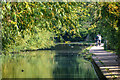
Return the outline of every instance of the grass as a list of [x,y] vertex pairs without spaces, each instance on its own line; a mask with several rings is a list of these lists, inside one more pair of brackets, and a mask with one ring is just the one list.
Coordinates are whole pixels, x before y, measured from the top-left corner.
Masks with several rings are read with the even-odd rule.
[[105,51],[113,53],[114,53],[118,54],[113,50],[105,50]]
[[67,41],[63,43],[60,42],[56,43],[56,45],[61,44],[72,44],[85,45],[96,45],[94,43],[84,42],[86,41],[80,42],[73,42]]
[[[80,53],[82,57],[84,57],[85,59],[87,59],[87,60],[93,60],[91,59],[93,54],[92,53],[89,53],[89,49],[91,49],[92,46],[90,46],[82,50],[82,52]],[[82,54],[81,53],[82,53]]]

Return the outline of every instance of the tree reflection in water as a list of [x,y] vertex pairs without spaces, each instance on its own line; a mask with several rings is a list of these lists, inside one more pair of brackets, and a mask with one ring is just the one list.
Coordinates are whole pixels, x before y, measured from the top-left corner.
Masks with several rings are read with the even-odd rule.
[[96,77],[95,73],[90,63],[91,62],[89,62],[84,59],[80,57],[78,53],[80,52],[83,47],[80,47],[76,45],[70,45],[72,46],[68,45],[61,45],[57,46],[56,50],[55,61],[57,64],[57,65],[53,72],[54,73],[54,77],[57,78],[73,78],[71,79],[76,78],[89,79],[87,78],[95,79]]
[[3,56],[2,57],[2,78],[96,78],[96,76],[94,70],[91,66],[91,63],[80,57],[78,53],[80,52],[83,47],[82,47],[75,45],[57,45],[56,48],[56,50],[43,50],[35,51],[23,52],[19,54],[14,54]]

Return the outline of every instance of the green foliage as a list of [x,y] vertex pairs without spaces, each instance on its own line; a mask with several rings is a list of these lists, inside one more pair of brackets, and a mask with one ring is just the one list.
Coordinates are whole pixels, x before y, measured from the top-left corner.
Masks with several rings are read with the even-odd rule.
[[51,48],[50,47],[55,45],[54,42],[54,38],[53,40],[54,34],[49,31],[45,29],[36,29],[38,27],[35,27],[35,28],[36,32],[32,34],[29,32],[25,31],[23,32],[24,34],[24,38],[20,35],[14,37],[14,42],[13,40],[9,40],[10,42],[10,43],[5,45],[5,50],[7,50],[9,52],[14,52],[12,51],[16,52],[17,50],[17,52],[21,50],[37,49]]
[[[90,8],[93,12],[90,14],[94,14],[90,16],[93,17],[91,25],[92,26],[88,28],[89,32],[88,30],[90,36],[94,36],[92,37],[93,41],[94,39],[97,34],[101,34],[105,42],[106,39],[107,41],[107,49],[111,49],[117,51],[119,54],[120,52],[120,37],[119,39],[120,35],[120,23],[119,25],[120,21],[120,3],[118,2],[103,2],[105,3],[100,3],[90,4],[92,5],[96,8],[92,9],[94,8]],[[92,10],[96,10],[94,11]]]
[[[8,52],[15,51],[22,49],[28,49],[47,48],[51,46],[49,45],[53,46],[53,37],[55,37],[56,36],[61,41],[65,41],[66,39],[64,38],[67,38],[67,41],[71,40],[69,38],[73,39],[75,40],[78,36],[81,41],[82,39],[83,41],[87,34],[87,29],[83,27],[84,22],[88,19],[88,16],[90,16],[89,11],[90,11],[88,7],[87,7],[89,3],[86,3],[80,2],[81,3],[71,2],[68,3],[64,2],[23,2],[19,3],[17,2],[2,2],[2,24],[3,28],[2,31],[2,35],[3,39],[2,40],[3,50],[7,50]],[[41,30],[43,31],[40,31]]]
[[2,2],[2,27],[3,25],[2,32],[2,40],[3,50],[7,50],[9,52],[15,51],[23,49],[30,49],[45,48],[49,48],[50,46],[54,46],[54,37],[58,42],[73,41],[81,41],[85,40],[86,36],[89,34],[91,38],[91,40],[94,40],[95,35],[99,33],[104,37],[104,39],[108,40],[109,49],[114,49],[118,51],[120,51],[120,41],[119,37],[120,33],[120,24],[119,26],[120,20],[120,13],[119,8],[120,8],[119,4],[120,4],[119,2],[113,3],[95,3],[75,2],[68,2],[70,3],[62,2],[20,2],[22,3],[14,2],[6,2],[8,3]]
[[89,54],[89,49],[93,46],[90,46],[82,50],[82,53],[81,51],[82,54],[79,54],[86,59],[91,60],[92,60],[92,55],[94,54],[90,53]]
[[99,22],[98,21],[99,29],[104,29],[102,30],[101,30],[101,34],[105,37],[107,41],[107,45],[108,47],[106,48],[116,50],[118,53],[120,50],[120,37],[119,39],[120,35],[119,37],[120,33],[120,24],[119,26],[120,20],[120,10],[119,12],[120,7],[120,3],[118,2],[114,3],[103,3],[103,5],[101,9],[101,18]]

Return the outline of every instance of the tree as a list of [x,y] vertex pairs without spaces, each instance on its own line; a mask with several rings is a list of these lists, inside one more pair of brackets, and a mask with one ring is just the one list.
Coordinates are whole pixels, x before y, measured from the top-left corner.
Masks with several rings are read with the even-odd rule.
[[[60,38],[60,40],[64,40],[65,39],[64,36],[67,36],[68,41],[71,36],[71,39],[78,37],[80,37],[82,41],[84,39],[87,34],[87,28],[84,28],[82,27],[84,22],[86,22],[86,21],[90,15],[89,12],[90,11],[88,7],[87,7],[89,3],[79,2],[81,3],[71,2],[68,3],[64,2],[20,2],[22,3],[14,2],[2,2],[2,27],[3,25],[2,32],[2,40],[3,50],[5,50],[9,52],[15,51],[19,51],[22,49],[32,49],[45,48],[49,48],[50,46],[54,46],[54,37],[56,36]],[[83,39],[82,38],[83,36]],[[46,44],[47,43],[49,44]]]
[[119,39],[120,35],[120,23],[119,25],[120,21],[120,3],[118,2],[103,2],[105,3],[100,3],[96,5],[98,6],[97,13],[98,17],[95,18],[94,16],[94,22],[93,20],[92,25],[96,25],[95,29],[93,26],[92,30],[93,29],[101,33],[103,36],[108,42],[108,49],[112,49],[117,51],[118,53],[120,50],[120,37]]

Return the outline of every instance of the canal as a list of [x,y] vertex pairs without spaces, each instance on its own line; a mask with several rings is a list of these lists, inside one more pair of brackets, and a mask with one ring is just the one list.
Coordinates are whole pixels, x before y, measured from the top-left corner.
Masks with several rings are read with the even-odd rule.
[[18,54],[3,55],[0,60],[2,60],[2,64],[1,62],[2,68],[2,78],[53,78],[51,79],[60,78],[73,78],[71,79],[78,78],[87,80],[88,79],[93,80],[91,79],[96,80],[97,78],[97,76],[91,63],[80,56],[81,52],[86,46],[82,46],[69,44],[58,44],[60,45],[56,45],[55,50],[45,50],[31,51],[21,52]]

